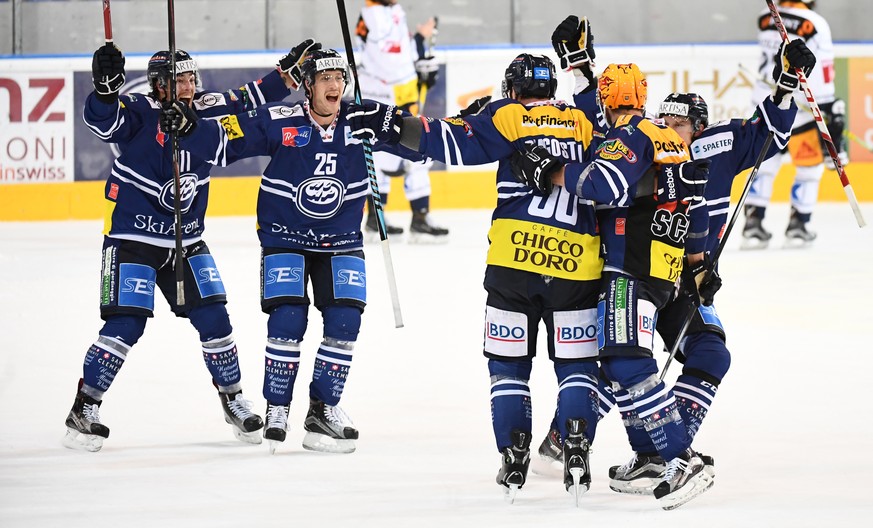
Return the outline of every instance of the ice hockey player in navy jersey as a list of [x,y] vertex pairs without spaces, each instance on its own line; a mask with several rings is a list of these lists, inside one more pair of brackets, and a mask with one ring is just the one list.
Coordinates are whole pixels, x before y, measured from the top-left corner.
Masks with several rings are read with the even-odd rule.
[[[201,120],[193,133],[181,139],[181,147],[220,166],[250,156],[271,156],[263,174],[257,204],[258,235],[262,248],[261,307],[268,316],[263,393],[267,403],[264,437],[270,441],[271,453],[285,440],[289,410],[311,303],[321,312],[324,328],[309,389],[309,409],[304,422],[304,448],[337,453],[353,453],[358,431],[339,405],[350,367],[366,301],[366,279],[361,228],[369,184],[362,143],[350,135],[346,103],[341,99],[349,78],[345,61],[335,50],[317,50],[307,55],[300,68],[307,100],[294,104],[270,104],[247,113],[211,120]],[[197,118],[179,103],[166,117],[179,121],[175,126],[184,129],[189,121]],[[311,283],[312,299],[307,291]]]
[[[184,250],[185,305],[176,304],[174,257],[175,238],[172,147],[167,134],[159,125],[162,104],[169,99],[170,55],[166,50],[155,53],[149,60],[147,74],[151,93],[118,95],[125,78],[125,57],[114,44],[105,44],[94,53],[92,68],[94,91],[87,98],[83,118],[92,132],[105,142],[119,145],[121,152],[106,180],[100,306],[104,326],[87,352],[76,398],[66,421],[68,432],[63,441],[67,447],[98,451],[110,429],[100,421],[99,410],[103,397],[153,314],[156,292],[161,291],[175,314],[188,319],[200,335],[203,357],[221,400],[225,418],[241,441],[260,443],[261,418],[250,411],[250,403],[242,397],[237,351],[227,311],[225,289],[211,253],[202,238],[208,194],[211,164],[183,149],[178,155],[181,186],[181,227]],[[175,55],[177,97],[205,117],[245,111],[287,97],[293,84],[287,72],[299,68],[300,56],[318,44],[306,40],[279,61],[280,67],[261,79],[227,92],[202,91],[197,65],[188,53],[178,49]]]

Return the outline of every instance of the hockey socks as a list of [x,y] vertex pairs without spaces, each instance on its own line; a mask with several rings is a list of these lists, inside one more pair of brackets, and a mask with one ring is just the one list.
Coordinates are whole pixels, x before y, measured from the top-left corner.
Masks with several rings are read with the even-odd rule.
[[83,384],[82,391],[97,400],[101,400],[103,395],[109,388],[124,362],[131,347],[118,339],[101,335],[91,346],[86,354],[83,367]]
[[707,414],[717,391],[717,385],[703,380],[697,377],[683,373],[678,378],[673,390],[682,419],[685,421],[690,439],[694,438]]
[[597,366],[596,362],[575,362],[571,363],[556,363],[555,368],[559,383],[557,413],[556,420],[562,439],[566,439],[568,434],[567,425],[569,419],[583,419],[586,425],[582,432],[589,443],[593,441],[597,423],[599,418]]
[[241,378],[236,345],[231,334],[224,337],[202,342],[203,358],[215,384],[221,388],[220,392],[235,392],[241,389],[239,385]]
[[310,385],[310,396],[330,406],[336,406],[340,400],[352,361],[353,341],[340,341],[333,338],[325,337],[322,342],[316,355],[312,381]]
[[502,452],[506,449],[514,445],[512,431],[518,431],[525,434],[529,437],[532,426],[532,418],[531,395],[528,383],[531,369],[531,361],[506,361],[491,359],[488,364],[491,377],[491,412],[493,429],[498,450]]
[[277,406],[288,406],[293,398],[293,388],[299,370],[300,352],[300,344],[296,341],[270,337],[267,342],[265,357],[263,395],[266,401]]

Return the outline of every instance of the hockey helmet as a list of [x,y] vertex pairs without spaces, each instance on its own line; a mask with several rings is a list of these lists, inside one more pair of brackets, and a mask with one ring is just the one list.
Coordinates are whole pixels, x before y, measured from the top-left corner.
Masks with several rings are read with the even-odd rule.
[[647,80],[637,65],[630,62],[630,64],[609,64],[599,77],[597,93],[598,101],[602,107],[612,109],[644,109],[647,99]]
[[708,126],[708,107],[705,101],[699,94],[693,93],[672,93],[666,97],[659,107],[658,116],[660,118],[667,116],[687,117],[692,126],[695,134]]
[[[149,60],[147,70],[147,79],[153,95],[157,96],[158,92],[157,87],[166,89],[168,85],[170,74],[170,52],[165,50],[156,52]],[[195,84],[197,91],[202,88],[201,80],[196,63],[190,55],[185,50],[176,50],[175,55],[175,66],[177,75],[183,73],[193,73],[195,77]]]
[[502,83],[502,96],[510,99],[510,91],[514,92],[515,98],[532,97],[553,98],[557,88],[556,70],[553,62],[547,56],[523,53],[517,56],[508,66],[505,71],[504,79]]
[[[313,84],[316,74],[322,71],[331,70],[338,70],[342,71],[343,81],[347,87],[349,83],[349,73],[347,63],[339,53],[332,49],[319,49],[313,51],[308,54],[301,64],[301,74],[306,86]],[[307,88],[307,96],[309,96],[309,92]]]

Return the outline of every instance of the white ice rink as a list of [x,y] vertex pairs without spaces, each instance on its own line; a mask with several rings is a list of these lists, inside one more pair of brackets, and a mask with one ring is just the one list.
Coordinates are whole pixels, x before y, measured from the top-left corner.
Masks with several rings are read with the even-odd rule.
[[[679,527],[817,527],[868,526],[873,512],[873,423],[868,412],[873,365],[870,339],[873,256],[873,227],[859,229],[847,204],[821,204],[812,223],[820,239],[808,250],[780,249],[788,206],[773,205],[764,224],[774,233],[773,248],[762,252],[738,251],[739,223],[720,265],[726,288],[716,297],[734,362],[694,446],[716,458],[716,484],[710,491],[675,511],[664,512],[652,497],[622,496],[608,489],[607,467],[626,462],[630,453],[616,412],[601,422],[592,457],[594,483],[577,509],[559,481],[532,475],[512,506],[505,503],[494,479],[499,463],[490,425],[488,372],[481,352],[484,293],[481,286],[490,211],[435,212],[436,219],[453,230],[448,246],[411,246],[398,241],[391,245],[406,327],[395,331],[380,247],[367,246],[369,303],[342,405],[362,432],[356,454],[326,455],[304,451],[300,445],[313,357],[321,337],[320,317],[312,311],[291,413],[293,429],[277,453],[236,441],[222,417],[219,402],[202,359],[197,334],[187,322],[173,317],[163,300],[105,399],[100,415],[112,432],[100,453],[70,451],[60,445],[85,353],[101,326],[98,311],[101,228],[99,222],[0,223],[0,434],[0,527],[313,527]],[[261,388],[266,319],[258,307],[259,256],[254,218],[211,218],[205,235],[229,291],[229,309],[240,351],[245,393],[263,415]],[[557,387],[549,360],[537,358],[532,381],[536,445],[548,427]],[[868,222],[873,222],[873,204],[862,207]],[[407,225],[408,215],[391,217]],[[674,364],[669,379],[681,370]]]

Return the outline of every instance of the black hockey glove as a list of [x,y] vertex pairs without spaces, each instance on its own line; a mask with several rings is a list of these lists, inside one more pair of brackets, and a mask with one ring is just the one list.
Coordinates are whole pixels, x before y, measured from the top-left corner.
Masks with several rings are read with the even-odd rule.
[[683,258],[683,269],[681,274],[680,287],[680,293],[696,299],[704,306],[709,306],[713,304],[714,296],[722,285],[722,281],[716,270],[712,269],[710,257],[707,253],[703,260],[693,265],[688,264],[687,256]]
[[166,101],[162,103],[162,108],[160,118],[160,127],[162,132],[167,133],[175,132],[178,136],[183,137],[189,135],[196,128],[198,118],[194,110],[185,103],[180,101]]
[[801,39],[796,39],[787,44],[783,41],[774,58],[773,78],[776,84],[776,93],[773,100],[780,105],[786,96],[790,96],[799,85],[799,79],[794,69],[800,68],[806,78],[812,71],[816,62],[815,56]]
[[118,98],[118,93],[125,82],[125,58],[121,51],[112,43],[108,43],[95,50],[92,61],[92,81],[99,100],[108,103],[114,102]]
[[678,164],[665,164],[660,166],[658,171],[655,175],[655,199],[660,204],[677,201],[686,203],[702,199],[708,179],[708,175],[711,159],[689,160]]
[[510,165],[514,176],[522,183],[527,185],[545,196],[550,196],[554,187],[551,177],[553,173],[564,165],[560,160],[552,156],[549,150],[540,146],[529,147],[524,151],[515,151],[510,160]]
[[423,86],[429,89],[433,88],[437,81],[440,62],[436,57],[430,56],[427,56],[415,61],[414,65],[418,78],[418,83],[419,91]]
[[[833,102],[820,104],[820,109],[826,124],[829,133],[838,151],[838,157],[841,165],[846,166],[849,162],[846,140],[843,134],[845,129],[846,119],[846,103],[841,99],[835,99]],[[829,155],[825,155],[825,165],[830,169],[835,169],[833,161]],[[823,139],[822,144],[823,152],[827,153]]]
[[595,54],[593,43],[593,35],[587,17],[582,17],[581,21],[574,15],[570,15],[558,25],[551,36],[553,47],[560,59],[561,69],[566,70],[573,70],[577,78],[576,85],[576,93],[585,92],[595,87],[593,70]]
[[391,145],[399,143],[403,118],[402,111],[395,106],[364,99],[360,105],[353,103],[349,105],[347,118],[350,124],[350,132],[353,137],[360,140],[381,141]]
[[301,68],[302,63],[306,56],[313,51],[321,49],[321,44],[311,39],[307,39],[296,46],[287,54],[280,59],[277,65],[278,69],[289,76],[292,81],[292,88],[296,90],[303,84],[303,78]]
[[463,109],[454,117],[461,118],[473,115],[478,115],[492,99],[492,96],[488,95],[477,99],[464,109]]

